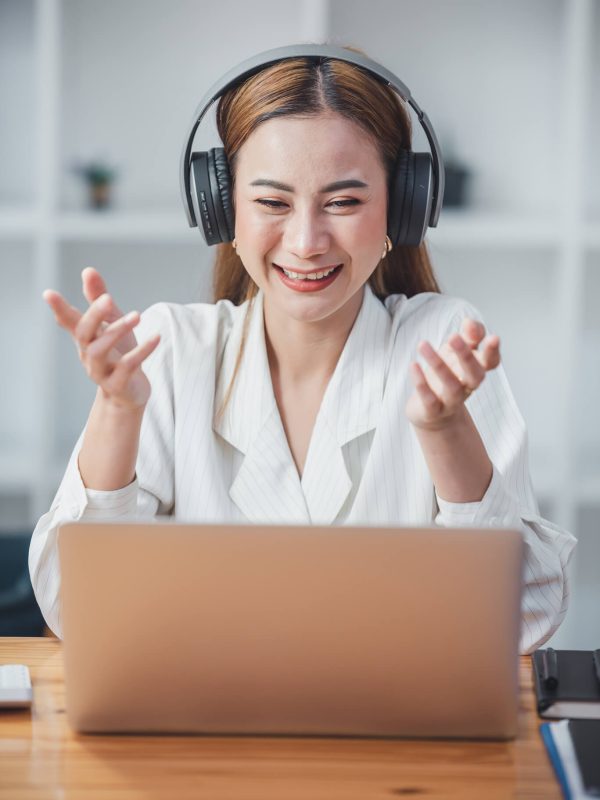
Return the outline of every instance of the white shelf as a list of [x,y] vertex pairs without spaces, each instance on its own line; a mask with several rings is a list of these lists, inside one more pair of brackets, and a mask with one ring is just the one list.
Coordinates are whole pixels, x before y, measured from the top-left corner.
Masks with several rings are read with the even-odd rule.
[[40,227],[39,216],[30,210],[17,207],[13,208],[0,207],[0,241],[5,240],[12,240],[32,237],[36,235]]
[[[71,419],[84,417],[87,395],[74,378],[77,365],[67,361],[68,348],[39,294],[52,285],[79,301],[81,266],[95,262],[123,303],[139,308],[169,287],[174,296],[193,297],[209,292],[211,252],[196,229],[189,229],[178,195],[178,162],[181,134],[202,91],[234,62],[261,50],[305,38],[357,45],[401,76],[431,119],[445,154],[448,131],[453,132],[457,154],[474,169],[472,209],[443,208],[438,227],[427,232],[434,269],[452,284],[452,290],[481,305],[504,339],[515,395],[524,408],[535,446],[543,446],[546,430],[556,455],[531,461],[534,486],[540,498],[564,503],[554,521],[570,528],[582,503],[600,503],[600,459],[583,466],[572,444],[577,373],[573,360],[586,336],[580,322],[587,293],[598,294],[594,275],[600,250],[600,221],[592,213],[597,206],[589,176],[598,154],[588,154],[599,130],[598,89],[590,91],[600,58],[592,46],[600,31],[600,0],[508,0],[504,5],[406,1],[402,6],[383,0],[367,6],[360,0],[260,0],[238,11],[246,22],[224,42],[207,42],[201,53],[194,48],[199,23],[217,29],[227,21],[227,8],[186,4],[186,25],[181,25],[182,10],[164,0],[125,0],[115,26],[116,5],[86,0],[28,0],[4,27],[4,58],[14,42],[21,41],[15,81],[0,90],[19,126],[12,139],[7,178],[0,177],[0,276],[12,287],[7,318],[26,314],[33,342],[26,356],[34,408],[18,415],[18,425],[12,425],[14,394],[4,402],[6,437],[35,443],[35,451],[21,457],[0,448],[0,491],[31,491],[33,517],[42,512],[65,467],[60,437],[77,431],[60,427],[61,386],[69,383]],[[121,168],[114,207],[105,211],[75,210],[84,194],[69,165],[106,147],[107,158]],[[457,57],[473,40],[483,43],[476,76],[469,57]],[[195,143],[198,149],[219,144],[206,128]],[[414,150],[428,149],[413,117]],[[533,358],[540,378],[532,388],[527,358]],[[507,34],[512,34],[510,64],[505,61]],[[411,28],[429,31],[425,46]],[[446,69],[432,69],[431,52]],[[253,29],[250,23],[259,17],[270,22]],[[149,24],[139,29],[139,9]],[[554,381],[554,369],[561,364],[561,378]],[[12,370],[16,360],[4,358]]]
[[118,211],[114,210],[67,212],[46,216],[25,209],[0,207],[0,241],[36,237],[42,234],[64,240],[151,241],[187,242],[198,243],[199,231],[188,227],[183,210],[149,211]]
[[[0,208],[0,239],[36,236],[44,230],[60,240],[153,241],[166,241],[197,244],[202,241],[198,231],[188,227],[183,209],[155,210],[141,210],[63,211],[42,222],[40,215],[27,210]],[[428,229],[427,238],[432,245],[465,248],[485,246],[491,248],[545,249],[559,246],[561,242],[560,226],[556,220],[511,216],[499,213],[449,209],[443,209],[436,229]],[[590,248],[600,248],[600,226],[588,225],[585,238]]]
[[167,241],[196,244],[202,241],[198,229],[188,227],[183,208],[179,211],[121,211],[105,210],[94,212],[66,212],[59,215],[56,221],[56,233],[61,240],[101,240],[114,241],[123,240],[148,242],[149,241]]
[[449,209],[442,209],[437,228],[428,229],[427,237],[432,244],[436,245],[466,248],[483,246],[493,248],[518,248],[523,249],[557,247],[560,242],[560,228],[556,220],[535,218],[527,216],[512,216],[490,212],[468,211]]

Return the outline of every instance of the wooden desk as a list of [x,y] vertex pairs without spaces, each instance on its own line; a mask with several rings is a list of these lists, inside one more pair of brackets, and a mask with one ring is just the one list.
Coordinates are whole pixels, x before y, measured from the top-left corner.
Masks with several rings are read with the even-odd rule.
[[313,738],[165,736],[83,736],[72,733],[66,722],[61,642],[45,639],[0,638],[0,663],[26,663],[30,669],[35,694],[31,711],[0,711],[0,800],[24,800],[28,798],[90,799],[163,798],[178,800],[197,798],[251,800],[295,800],[299,798],[349,800],[421,795],[428,799],[443,798],[491,800],[515,797],[557,799],[561,796],[539,734],[539,720],[535,712],[529,657],[521,657],[521,701],[518,738],[513,742],[440,741]]

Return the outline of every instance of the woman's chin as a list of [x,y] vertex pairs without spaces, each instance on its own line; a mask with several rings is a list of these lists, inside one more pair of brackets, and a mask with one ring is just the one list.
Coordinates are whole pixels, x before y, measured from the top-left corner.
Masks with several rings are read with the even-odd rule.
[[267,286],[264,292],[264,303],[268,308],[285,317],[300,323],[315,323],[320,322],[337,314],[355,296],[357,289],[350,291],[348,286],[340,282],[337,286],[333,286],[323,291],[299,293],[280,286]]

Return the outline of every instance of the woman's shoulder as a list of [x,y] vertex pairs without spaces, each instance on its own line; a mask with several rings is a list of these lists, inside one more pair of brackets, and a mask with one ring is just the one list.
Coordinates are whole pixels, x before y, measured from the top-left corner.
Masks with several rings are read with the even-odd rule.
[[482,320],[482,316],[478,309],[469,301],[459,296],[436,292],[421,292],[409,298],[404,294],[393,294],[386,297],[383,302],[394,323],[396,328],[402,325],[431,328],[448,328],[464,317],[469,316]]
[[220,300],[216,303],[198,302],[183,304],[171,302],[158,302],[148,307],[141,315],[141,319],[136,334],[145,333],[149,336],[159,332],[162,340],[176,346],[185,342],[189,343],[193,342],[196,348],[203,344],[207,347],[217,347],[226,340],[235,322],[243,316],[246,304],[237,306],[228,300]]

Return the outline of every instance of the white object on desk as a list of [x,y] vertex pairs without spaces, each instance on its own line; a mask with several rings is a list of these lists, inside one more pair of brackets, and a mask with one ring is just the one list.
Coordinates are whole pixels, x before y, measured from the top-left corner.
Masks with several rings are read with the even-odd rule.
[[4,665],[0,665],[0,708],[27,707],[31,705],[32,699],[32,688],[29,671],[27,665],[17,664],[8,664]]

